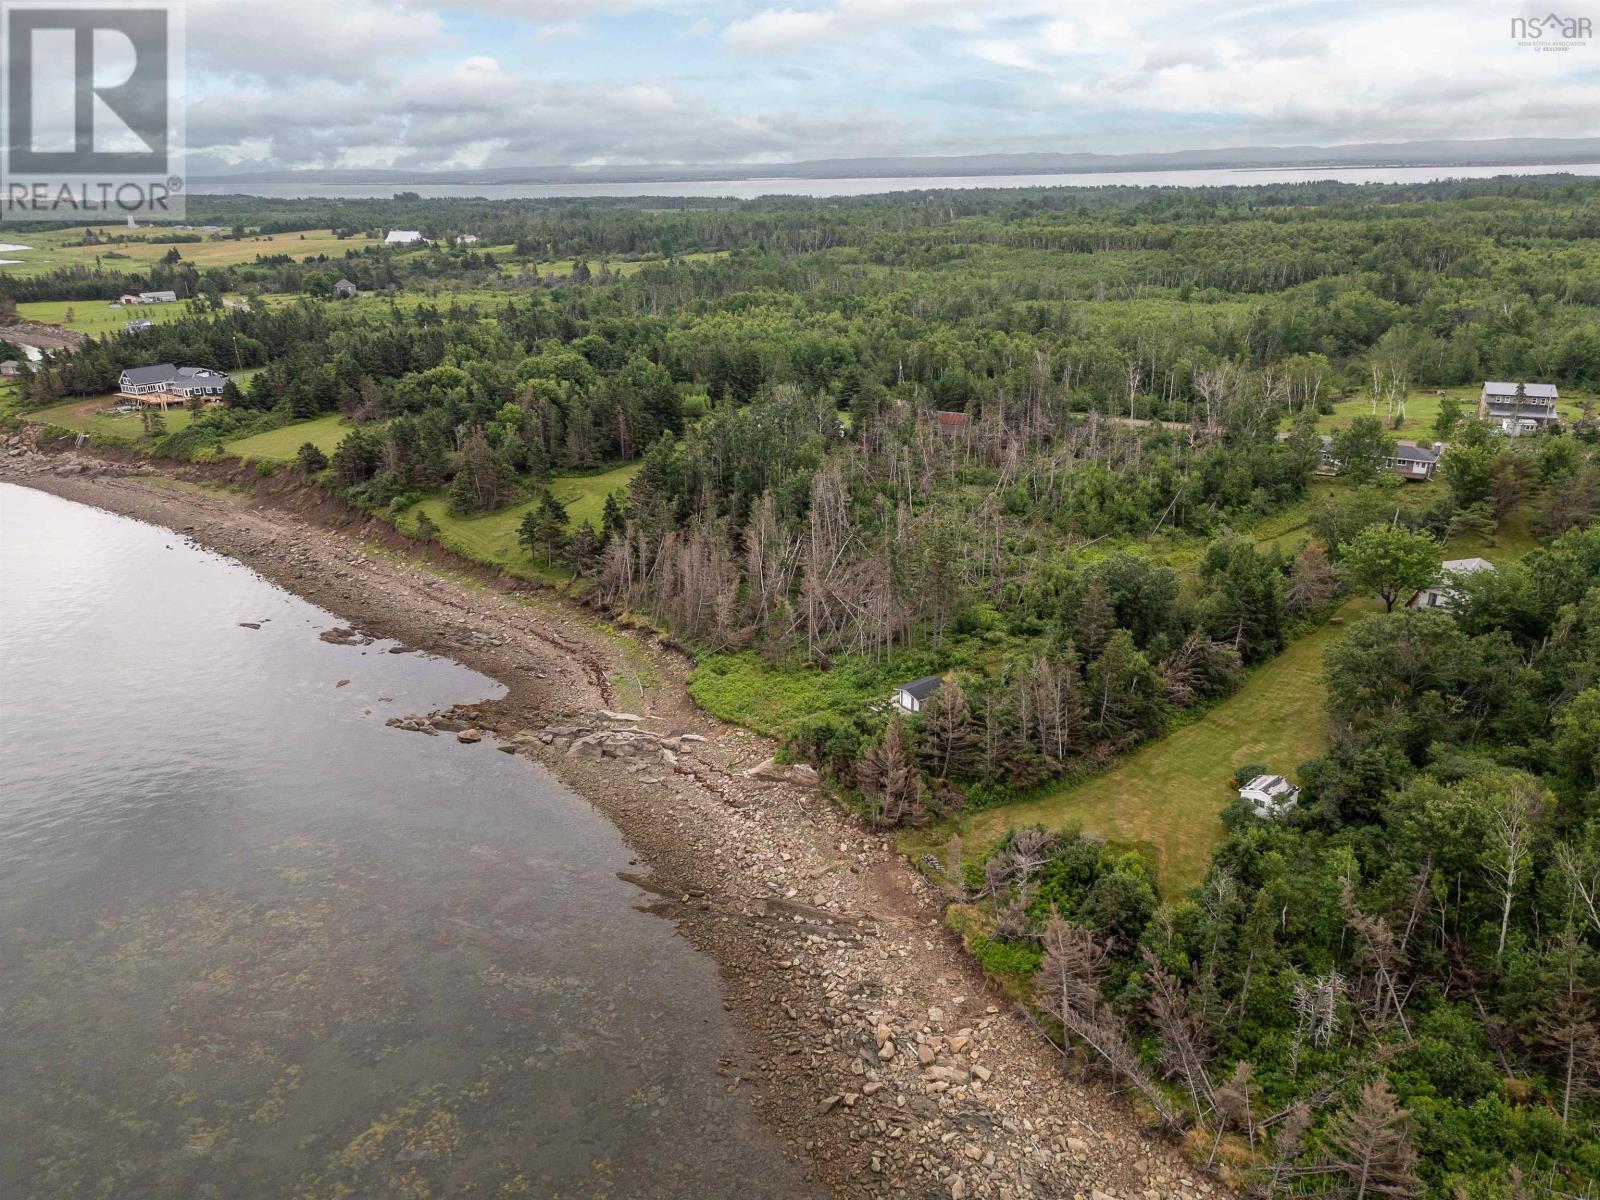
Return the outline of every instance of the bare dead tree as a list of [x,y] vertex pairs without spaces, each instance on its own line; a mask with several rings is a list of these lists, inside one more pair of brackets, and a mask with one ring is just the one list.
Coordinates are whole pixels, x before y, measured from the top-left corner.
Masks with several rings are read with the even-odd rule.
[[858,783],[869,804],[869,816],[873,824],[880,828],[894,827],[922,815],[922,779],[910,750],[909,739],[903,722],[896,717],[885,730],[882,740],[869,748],[857,766]]
[[1567,882],[1573,907],[1579,914],[1579,920],[1591,926],[1596,933],[1600,933],[1600,856],[1588,855],[1566,841],[1557,842],[1554,852],[1554,860],[1563,879]]
[[1581,970],[1581,942],[1577,930],[1570,925],[1563,931],[1560,944],[1563,971],[1547,1009],[1536,1025],[1537,1041],[1550,1057],[1562,1080],[1562,1129],[1568,1129],[1573,1099],[1600,1093],[1600,998]]
[[1368,1008],[1369,1019],[1379,1027],[1387,1025],[1391,1019],[1398,1020],[1408,1039],[1410,1032],[1399,985],[1399,976],[1404,964],[1391,927],[1382,918],[1363,913],[1356,900],[1353,886],[1347,876],[1341,879],[1342,901],[1348,925],[1360,938],[1363,959],[1373,972],[1374,995]]
[[1209,1071],[1205,1032],[1191,1011],[1179,981],[1146,946],[1142,951],[1146,967],[1145,978],[1151,989],[1148,1006],[1162,1044],[1162,1061],[1169,1075],[1181,1079],[1189,1092],[1194,1111],[1203,1119],[1216,1112],[1217,1104]]
[[1297,1164],[1304,1147],[1305,1137],[1312,1124],[1312,1111],[1304,1102],[1297,1102],[1287,1112],[1272,1142],[1272,1154],[1255,1190],[1267,1200],[1281,1193],[1291,1180],[1303,1174],[1305,1170]]
[[1318,1165],[1322,1170],[1343,1176],[1351,1190],[1352,1200],[1365,1200],[1370,1196],[1405,1197],[1418,1195],[1425,1187],[1415,1171],[1418,1157],[1410,1142],[1410,1111],[1399,1107],[1384,1077],[1366,1085],[1355,1103],[1346,1106],[1329,1121],[1326,1134],[1330,1149]]
[[1254,1148],[1256,1137],[1255,1103],[1261,1087],[1253,1081],[1253,1067],[1248,1061],[1239,1060],[1228,1078],[1216,1088],[1214,1094],[1217,1116],[1217,1129],[1208,1165],[1213,1163],[1224,1132],[1229,1127],[1244,1131],[1250,1144]]
[[1513,906],[1519,881],[1526,866],[1547,805],[1544,790],[1532,780],[1518,779],[1492,797],[1489,830],[1489,845],[1485,851],[1484,866],[1501,896],[1501,917],[1495,962],[1497,970],[1502,964]]
[[1182,1129],[1183,1117],[1170,1103],[1144,1069],[1127,1038],[1123,1023],[1102,999],[1099,987],[1109,965],[1110,949],[1086,927],[1054,917],[1048,922],[1042,938],[1045,954],[1036,982],[1041,1007],[1059,1019],[1065,1030],[1098,1056],[1115,1079],[1126,1081],[1141,1092],[1168,1128]]
[[1297,1024],[1291,1052],[1292,1074],[1298,1075],[1299,1061],[1302,1048],[1307,1042],[1319,1048],[1328,1046],[1337,1033],[1339,1025],[1339,1004],[1348,991],[1346,979],[1335,969],[1308,981],[1295,979],[1291,1002],[1297,1016]]

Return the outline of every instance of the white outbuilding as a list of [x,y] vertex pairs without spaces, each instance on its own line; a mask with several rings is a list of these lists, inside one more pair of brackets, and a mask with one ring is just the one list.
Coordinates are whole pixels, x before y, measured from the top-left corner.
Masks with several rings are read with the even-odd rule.
[[1267,818],[1281,815],[1294,807],[1300,797],[1300,788],[1282,776],[1263,774],[1255,777],[1239,789],[1239,797],[1251,802],[1258,817]]

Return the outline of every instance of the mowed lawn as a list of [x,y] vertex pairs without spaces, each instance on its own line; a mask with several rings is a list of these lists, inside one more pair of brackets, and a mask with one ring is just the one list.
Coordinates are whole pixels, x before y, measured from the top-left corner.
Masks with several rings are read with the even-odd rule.
[[147,319],[158,324],[171,322],[190,314],[190,305],[186,302],[112,308],[103,299],[67,302],[53,301],[25,302],[17,306],[18,315],[27,320],[54,325],[90,335],[98,336],[122,331],[129,321]]
[[[418,515],[425,512],[438,527],[440,543],[476,560],[504,567],[518,574],[542,574],[517,540],[517,531],[525,514],[538,502],[531,500],[480,516],[460,517],[450,514],[447,500],[441,496],[422,500],[408,510],[400,524],[406,531],[414,531]],[[570,528],[584,522],[599,530],[606,496],[615,491],[624,491],[641,464],[632,463],[600,474],[552,478],[549,489],[567,510]]]
[[[1231,777],[1235,766],[1256,762],[1285,774],[1326,748],[1326,727],[1322,670],[1323,651],[1342,633],[1342,626],[1326,625],[1294,643],[1280,656],[1250,673],[1240,690],[1196,721],[1138,749],[1106,773],[1028,801],[973,813],[959,821],[958,830],[971,852],[984,853],[1011,829],[1039,825],[1052,829],[1078,828],[1115,845],[1141,850],[1155,866],[1163,893],[1178,896],[1203,878],[1212,852],[1225,834],[1218,815],[1236,796]],[[1345,619],[1356,614],[1346,605]]]
[[[1317,429],[1325,434],[1349,427],[1358,416],[1376,415],[1397,439],[1431,444],[1435,437],[1433,428],[1443,399],[1447,395],[1461,402],[1464,415],[1470,417],[1476,414],[1481,385],[1440,389],[1417,389],[1406,399],[1404,416],[1398,429],[1394,429],[1387,405],[1379,402],[1375,414],[1370,395],[1359,395],[1337,402],[1333,413],[1318,417]],[[1558,402],[1558,411],[1567,423],[1581,415],[1579,398],[1567,391]],[[1292,428],[1292,422],[1286,418],[1283,428]]]
[[286,461],[294,458],[302,445],[309,441],[330,456],[338,444],[353,428],[340,414],[329,414],[324,416],[291,424],[267,432],[249,436],[225,443],[223,447],[226,453],[247,459]]
[[[23,415],[32,422],[51,424],[74,431],[131,441],[143,437],[144,425],[141,413],[117,413],[112,410],[118,401],[113,395],[74,399],[43,409],[25,411]],[[166,431],[170,433],[183,429],[192,419],[188,409],[173,409],[164,414]]]

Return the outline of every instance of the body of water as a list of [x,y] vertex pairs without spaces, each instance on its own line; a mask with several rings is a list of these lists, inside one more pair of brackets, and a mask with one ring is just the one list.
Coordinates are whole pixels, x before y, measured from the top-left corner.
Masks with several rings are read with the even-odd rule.
[[724,1014],[718,972],[614,874],[631,863],[623,838],[582,800],[535,765],[492,749],[385,728],[385,717],[498,695],[498,684],[449,660],[318,640],[334,617],[168,531],[8,484],[0,487],[0,1196],[23,1198],[498,1196],[712,1197],[813,1195],[717,1064],[741,1062],[742,1044]]
[[1600,164],[1334,168],[1239,168],[1062,174],[804,179],[754,177],[736,180],[490,184],[330,184],[311,181],[286,183],[211,178],[191,181],[190,194],[207,195],[244,193],[269,198],[385,198],[404,190],[426,197],[481,197],[500,199],[660,196],[752,199],[768,195],[798,195],[814,197],[855,196],[919,190],[1122,186],[1145,187],[1230,187],[1331,180],[1349,183],[1416,183],[1450,179],[1473,179],[1565,173],[1587,176],[1600,175]]

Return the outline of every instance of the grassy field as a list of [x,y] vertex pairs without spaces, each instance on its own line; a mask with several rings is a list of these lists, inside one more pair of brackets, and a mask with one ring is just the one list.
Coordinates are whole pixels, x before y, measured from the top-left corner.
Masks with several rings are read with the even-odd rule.
[[[1243,763],[1257,763],[1286,774],[1324,749],[1326,734],[1322,656],[1354,619],[1381,608],[1375,598],[1357,597],[1340,609],[1340,625],[1330,624],[1291,644],[1282,655],[1251,672],[1240,690],[1194,722],[1140,748],[1105,773],[1079,784],[1068,784],[1022,803],[980,811],[958,820],[957,829],[973,851],[984,852],[1012,828],[1038,824],[1057,829],[1075,827],[1120,846],[1139,849],[1152,861],[1164,893],[1177,896],[1202,879],[1212,852],[1223,836],[1219,813],[1234,797],[1232,771]],[[1507,515],[1491,539],[1455,538],[1443,548],[1446,558],[1482,556],[1501,563],[1519,558],[1539,544],[1522,510]],[[917,845],[939,843],[950,831],[941,828],[932,835],[916,835]],[[1303,528],[1278,532],[1278,539],[1295,540],[1305,537]],[[1333,489],[1348,485],[1336,480],[1316,482],[1320,488]],[[1407,487],[1401,496],[1410,500],[1422,489]]]
[[[418,515],[425,512],[439,528],[440,543],[479,561],[503,567],[513,573],[549,579],[551,573],[540,568],[517,542],[517,530],[525,514],[537,502],[532,500],[483,515],[463,518],[451,514],[444,497],[433,497],[416,503],[404,515],[401,524],[408,531],[414,530]],[[624,490],[641,465],[635,462],[600,474],[561,477],[551,480],[550,490],[566,508],[572,527],[585,521],[598,530],[607,494]]]
[[309,441],[329,455],[353,428],[339,414],[329,414],[324,416],[284,426],[267,432],[238,439],[224,444],[225,452],[242,458],[286,461],[294,458],[300,446]]
[[101,335],[121,331],[126,323],[138,319],[147,319],[159,324],[176,320],[190,313],[190,306],[184,302],[112,309],[105,301],[88,300],[69,302],[47,301],[21,303],[17,307],[18,314],[26,320],[50,324],[91,335]]
[[[1398,429],[1391,430],[1398,439],[1428,443],[1434,440],[1433,426],[1438,414],[1441,400],[1447,395],[1461,401],[1466,416],[1475,414],[1482,385],[1440,389],[1419,389],[1412,392],[1405,405],[1405,415]],[[1329,433],[1346,428],[1359,416],[1374,415],[1370,396],[1355,396],[1336,403],[1334,413],[1318,417],[1318,431]],[[1580,415],[1579,399],[1568,394],[1558,402],[1558,410],[1565,420],[1570,421]],[[1390,418],[1386,405],[1379,403],[1376,414],[1389,428]],[[1292,423],[1285,419],[1284,428],[1290,428]]]
[[[103,395],[89,398],[78,398],[43,409],[30,411],[26,415],[31,421],[56,425],[71,430],[130,441],[139,439],[145,431],[140,413],[118,413],[110,411],[117,402],[113,396]],[[187,409],[174,409],[165,414],[165,427],[169,433],[183,429],[192,418]]]
[[[175,245],[138,240],[110,245],[70,246],[64,243],[83,239],[87,226],[38,232],[22,231],[1,240],[26,246],[26,250],[0,252],[0,257],[16,261],[0,270],[22,276],[30,276],[69,266],[92,265],[98,257],[104,269],[143,269],[164,257]],[[201,267],[250,263],[259,255],[286,254],[298,260],[315,255],[342,256],[347,250],[375,244],[375,240],[360,235],[341,239],[327,229],[250,237],[175,244],[182,258]],[[104,237],[120,237],[130,232],[115,226],[94,226]],[[135,230],[135,238],[149,235]]]
[[[1120,846],[1140,849],[1154,865],[1164,893],[1176,896],[1203,878],[1211,854],[1224,832],[1217,816],[1236,795],[1231,785],[1234,766],[1255,761],[1285,773],[1325,748],[1326,728],[1322,681],[1322,655],[1343,627],[1328,625],[1292,644],[1283,654],[1252,672],[1241,689],[1199,720],[1139,749],[1105,774],[1022,803],[976,812],[957,822],[963,841],[975,850],[985,851],[1012,828],[1040,824],[1057,830],[1075,826]],[[1360,610],[1346,607],[1346,618]]]

